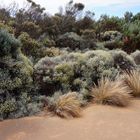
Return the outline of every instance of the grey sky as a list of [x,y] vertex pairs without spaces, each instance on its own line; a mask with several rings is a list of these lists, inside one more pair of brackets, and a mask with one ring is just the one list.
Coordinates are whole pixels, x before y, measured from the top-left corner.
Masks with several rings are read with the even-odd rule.
[[[140,0],[74,0],[74,2],[80,2],[84,4],[85,4],[86,9],[88,9],[92,11],[95,11],[96,14],[99,14],[107,12],[113,14],[111,13],[116,14],[115,12],[118,12],[118,16],[121,11],[125,10],[124,13],[128,8],[128,11],[132,9],[132,12],[138,10],[140,11]],[[42,5],[41,6],[45,7],[48,12],[52,14],[58,11],[58,9],[60,6],[64,6],[70,0],[33,0],[37,3]],[[0,0],[1,5],[7,5],[13,2],[14,1],[20,5],[18,6],[22,6],[25,2],[27,0]]]

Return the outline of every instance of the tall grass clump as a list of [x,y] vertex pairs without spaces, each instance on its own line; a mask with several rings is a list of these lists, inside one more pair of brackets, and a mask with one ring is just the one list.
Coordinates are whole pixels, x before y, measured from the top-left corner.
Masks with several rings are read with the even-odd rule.
[[94,103],[101,104],[113,105],[114,106],[124,107],[128,105],[129,105],[130,101],[130,97],[129,93],[131,92],[129,88],[124,84],[120,81],[111,81],[110,79],[106,78],[102,78],[98,83],[98,85],[95,85],[93,89],[92,90],[91,94],[93,98]]
[[80,117],[81,115],[81,110],[80,108],[81,104],[79,99],[78,98],[77,93],[73,92],[69,92],[69,93],[62,95],[58,94],[60,93],[55,93],[53,97],[47,98],[47,109],[54,114],[58,116],[63,118],[76,117]]
[[135,97],[140,97],[140,72],[136,70],[133,70],[127,73],[126,71],[124,75],[123,74],[123,78],[124,84],[125,82],[132,91],[131,94]]

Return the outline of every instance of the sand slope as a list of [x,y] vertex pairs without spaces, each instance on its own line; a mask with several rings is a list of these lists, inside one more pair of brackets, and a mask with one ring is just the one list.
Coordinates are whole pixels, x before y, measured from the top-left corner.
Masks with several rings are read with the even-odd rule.
[[140,135],[139,137],[140,131],[140,100],[134,100],[131,106],[127,108],[118,108],[107,106],[103,106],[93,105],[87,108],[83,111],[83,117],[78,119],[73,119],[69,120],[61,119],[57,117],[31,117],[22,119],[14,120],[10,120],[2,122],[0,122],[0,140],[140,140]]

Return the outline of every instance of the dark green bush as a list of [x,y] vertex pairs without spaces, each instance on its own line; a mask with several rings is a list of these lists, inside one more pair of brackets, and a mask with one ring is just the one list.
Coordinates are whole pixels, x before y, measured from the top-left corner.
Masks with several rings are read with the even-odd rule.
[[137,65],[140,65],[140,51],[138,50],[134,51],[136,52],[131,53],[131,56],[134,60]]
[[66,33],[63,35],[62,35],[57,39],[56,44],[58,47],[63,48],[69,47],[69,48],[73,50],[80,49],[81,44],[83,40],[82,39],[82,38],[75,33],[71,32],[70,33]]
[[56,91],[62,90],[62,92],[66,92],[70,90],[79,92],[88,89],[88,91],[90,87],[93,83],[98,81],[102,76],[106,76],[110,77],[114,79],[118,72],[117,68],[114,68],[114,60],[110,52],[99,50],[95,51],[91,51],[84,53],[72,53],[64,55],[58,56],[52,58],[46,57],[42,59],[36,64],[34,68],[35,68],[36,81],[37,81],[41,90],[47,95],[52,94]]
[[[21,110],[22,107],[28,106],[29,103],[32,103],[32,98],[34,97],[33,92],[32,92],[34,88],[32,87],[33,83],[32,74],[33,76],[33,69],[32,64],[27,57],[26,57],[21,53],[20,46],[21,46],[20,42],[11,35],[5,31],[1,30],[0,33],[0,81],[0,117],[1,119],[8,118],[14,118],[17,116],[19,117],[24,116],[29,114],[27,113],[21,112],[21,115],[17,115]],[[22,104],[23,100],[24,100],[25,104]],[[23,99],[22,97],[26,97],[25,96],[27,97]],[[26,110],[27,112],[27,107]]]
[[108,41],[104,42],[104,47],[110,49],[111,50],[119,48],[122,49],[124,47],[124,43],[122,41],[116,40],[112,40],[114,41]]
[[[33,62],[35,62],[44,57],[47,56],[51,57],[54,56],[60,55],[60,50],[58,48],[52,47],[51,46],[51,45],[55,45],[54,43],[56,42],[49,40],[47,40],[51,42],[42,42],[42,43],[33,39],[26,33],[22,33],[19,37],[20,40],[22,44],[21,49],[24,54],[32,59]],[[44,46],[44,45],[48,45],[49,46]],[[46,44],[43,44],[44,43]],[[48,44],[49,43],[51,44]]]
[[96,49],[97,47],[96,43],[95,42],[94,38],[90,40],[90,39],[87,38],[89,37],[84,37],[83,35],[83,38],[75,33],[71,32],[72,33],[67,33],[59,37],[56,42],[56,46],[60,48],[69,48],[71,50],[81,50],[92,49]]
[[14,54],[18,48],[19,46],[20,48],[20,42],[19,41],[15,39],[13,35],[8,34],[8,32],[4,30],[0,30],[0,57],[2,57],[6,55],[11,55],[9,54],[14,55],[16,54]]
[[123,71],[129,71],[136,68],[136,64],[133,58],[125,52],[121,50],[112,50],[111,52],[114,59],[114,66],[120,70]]

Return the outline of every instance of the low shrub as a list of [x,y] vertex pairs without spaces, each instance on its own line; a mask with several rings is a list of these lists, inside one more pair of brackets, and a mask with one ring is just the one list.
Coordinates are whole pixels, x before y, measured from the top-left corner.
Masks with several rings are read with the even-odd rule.
[[73,50],[80,49],[81,44],[83,40],[82,39],[81,37],[76,34],[76,33],[71,32],[69,33],[65,33],[65,34],[60,36],[57,40],[56,42],[56,46],[62,48],[67,48],[68,47]]
[[131,53],[131,56],[134,60],[137,65],[140,65],[140,51],[138,50],[134,51],[136,52]]
[[38,61],[40,59],[46,56],[52,57],[55,56],[60,55],[60,53],[61,53],[59,49],[54,47],[49,46],[47,47],[42,44],[42,42],[36,41],[37,40],[31,38],[27,33],[23,33],[19,36],[19,40],[20,40],[22,44],[21,48],[23,53],[30,58],[31,58],[34,63]]
[[124,34],[124,49],[122,49],[129,53],[133,52],[138,49],[139,49],[140,39],[140,22],[137,20],[129,24],[125,24],[124,27],[124,32],[123,30]]
[[12,27],[0,22],[0,30],[7,30],[9,33],[14,34],[14,29]]
[[117,49],[118,48],[122,49],[124,45],[122,41],[120,41],[116,40],[118,41],[114,40],[112,41],[110,41],[104,42],[104,47],[109,49],[110,50]]
[[44,51],[45,56],[52,57],[58,56],[61,55],[62,52],[61,51],[59,48],[51,47],[49,48],[45,48]]
[[82,33],[81,37],[84,39],[91,40],[89,39],[96,41],[96,34],[95,30],[85,29],[87,30],[83,30],[81,31]]
[[38,26],[35,22],[29,21],[25,21],[27,20],[24,21],[20,23],[15,21],[13,24],[13,27],[15,27],[15,33],[16,37],[21,36],[19,35],[23,33],[21,32],[27,32],[25,33],[29,34],[30,37],[35,39],[39,39],[38,38],[41,34],[42,30],[39,25]]
[[48,38],[44,38],[42,42],[42,44],[46,47],[50,47],[48,48],[52,47],[55,47],[56,43],[55,45],[55,41]]
[[121,71],[125,71],[123,70],[128,71],[135,69],[136,68],[136,64],[133,58],[125,52],[121,50],[112,50],[111,52],[114,59],[114,66],[120,70]]
[[101,39],[104,41],[118,41],[122,39],[122,34],[120,32],[116,31],[107,31],[103,33],[101,33]]
[[83,36],[82,37],[76,34],[76,33],[71,32],[69,33],[65,33],[65,34],[60,36],[56,41],[56,46],[60,48],[68,48],[73,51],[74,50],[81,50],[92,49],[96,49],[97,47],[96,43],[94,39],[91,39],[91,40]]
[[1,102],[0,107],[0,114],[3,113],[4,115],[8,113],[10,113],[16,110],[17,108],[15,99],[9,99],[11,100],[7,100],[2,104]]
[[34,66],[35,72],[35,79],[37,82],[40,88],[41,92],[45,94],[46,95],[52,94],[57,91],[61,90],[63,92],[68,92],[69,90],[76,91],[80,92],[84,90],[89,90],[90,86],[92,86],[94,82],[97,83],[97,82],[102,76],[105,77],[107,76],[113,79],[114,79],[119,72],[116,67],[115,69],[114,66],[114,60],[110,52],[99,50],[95,50],[97,51],[89,51],[85,53],[73,53],[65,54],[60,56],[52,57],[47,57],[43,58]]

